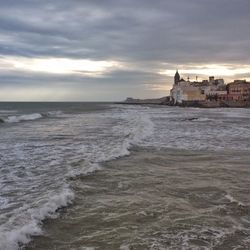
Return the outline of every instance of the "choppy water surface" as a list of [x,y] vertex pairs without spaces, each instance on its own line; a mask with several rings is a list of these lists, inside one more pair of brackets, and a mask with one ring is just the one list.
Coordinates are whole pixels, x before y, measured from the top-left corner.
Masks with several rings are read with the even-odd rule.
[[0,186],[0,249],[122,249],[250,249],[250,198],[249,194],[250,174],[249,166],[250,126],[250,109],[197,109],[187,108],[127,106],[106,104],[86,104],[82,103],[60,104],[37,104],[0,104]]

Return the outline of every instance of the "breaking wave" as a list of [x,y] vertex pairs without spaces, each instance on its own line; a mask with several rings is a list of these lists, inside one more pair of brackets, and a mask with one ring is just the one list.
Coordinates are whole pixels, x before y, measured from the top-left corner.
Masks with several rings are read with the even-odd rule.
[[15,110],[9,110],[5,109],[7,110],[3,109],[5,110],[0,110],[0,114],[5,114],[12,113],[16,113],[19,111]]
[[244,206],[246,205],[236,199],[231,195],[230,194],[226,194],[225,197],[226,199],[230,201],[230,203],[235,203],[239,206]]
[[82,167],[77,170],[73,168],[69,173],[67,177],[75,177],[81,175],[86,175],[94,172],[101,169],[101,163],[122,157],[130,154],[130,148],[137,145],[145,138],[153,134],[154,130],[154,125],[150,118],[147,114],[132,110],[128,110],[119,114],[115,114],[110,118],[115,118],[120,120],[119,124],[112,127],[112,137],[107,143],[106,138],[103,144],[94,145],[89,153],[87,149],[85,152],[85,160],[75,163]]
[[52,117],[61,115],[63,113],[60,111],[49,111],[51,112],[43,113],[33,113],[29,114],[15,115],[7,116],[6,118],[0,117],[0,123],[17,123],[27,121],[32,121],[43,118],[48,117]]
[[43,115],[39,113],[32,113],[34,114],[30,114],[15,116],[11,116],[7,117],[8,118],[3,120],[7,123],[17,123],[23,121],[30,121],[39,119],[43,117]]
[[22,220],[26,217],[29,222],[22,225],[17,226],[13,229],[9,231],[8,229],[8,225],[3,225],[0,229],[0,249],[11,250],[15,250],[19,248],[28,243],[31,239],[31,235],[33,236],[42,234],[42,230],[41,228],[43,220],[47,218],[55,218],[57,214],[56,213],[58,209],[66,206],[72,203],[74,196],[73,192],[68,188],[64,188],[61,193],[53,196],[49,198],[49,199],[45,204],[38,208],[31,208],[22,214],[22,218],[20,218],[18,213],[15,217],[10,220]]
[[121,117],[124,121],[124,124],[115,126],[113,129],[113,132],[118,134],[119,136],[120,134],[122,139],[123,137],[123,142],[114,149],[113,153],[106,158],[100,160],[104,161],[114,159],[118,157],[125,156],[130,154],[129,149],[133,146],[140,142],[145,138],[153,134],[154,128],[154,126],[150,118],[147,114],[143,113],[143,114],[136,112],[131,111],[127,113],[126,113]]
[[[54,192],[51,196],[37,190],[38,194],[31,202],[27,199],[27,208],[21,207],[19,211],[13,211],[13,216],[0,226],[0,249],[11,250],[15,250],[26,245],[31,240],[31,236],[42,235],[42,223],[44,219],[56,217],[58,208],[64,207],[73,202],[74,196],[74,192],[69,186],[74,178],[80,175],[88,175],[102,168],[101,163],[130,154],[130,148],[139,143],[146,137],[153,134],[154,126],[149,116],[142,112],[134,110],[124,110],[121,112],[110,112],[94,114],[73,115],[69,117],[58,121],[61,127],[60,134],[65,141],[60,147],[54,148],[53,143],[50,149],[46,144],[38,142],[37,147],[32,147],[32,154],[41,156],[42,161],[36,160],[36,164],[39,166],[39,171],[45,171],[49,176],[50,172],[48,166],[40,164],[45,160],[54,169],[58,168],[58,186],[67,184],[67,187],[58,191],[48,190]],[[57,111],[44,113],[37,113],[15,116],[10,116],[5,119],[5,123],[13,123],[25,121],[31,121],[48,117],[60,116],[63,112]],[[26,170],[27,175],[31,174],[32,178],[29,187],[33,185],[38,187],[42,182],[39,176],[33,176],[34,172],[28,173],[31,168]],[[72,139],[69,128],[73,123],[79,130],[79,134],[76,134],[78,140]],[[7,201],[1,200],[0,207],[11,205]],[[29,160],[25,154],[23,160],[26,169]],[[20,147],[18,153],[22,152],[23,149],[20,143]],[[53,124],[53,120],[48,119],[49,124]],[[73,152],[72,157],[71,155],[65,156],[69,152]],[[63,157],[65,157],[67,162],[65,163]],[[51,135],[55,136],[53,130]],[[50,181],[49,177],[46,181]],[[35,183],[32,182],[33,178]],[[51,181],[54,181],[52,177]]]

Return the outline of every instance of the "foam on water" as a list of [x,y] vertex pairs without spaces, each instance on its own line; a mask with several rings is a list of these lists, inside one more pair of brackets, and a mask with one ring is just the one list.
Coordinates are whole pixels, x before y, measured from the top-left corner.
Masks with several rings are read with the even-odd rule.
[[[8,203],[8,199],[5,197],[1,197],[0,195],[0,208],[2,208],[6,207]],[[1,191],[1,186],[0,189]]]
[[244,204],[236,199],[231,195],[230,194],[226,194],[225,197],[227,199],[232,203],[235,203],[239,205],[240,206],[244,206]]
[[0,114],[7,114],[12,113],[16,113],[19,111],[15,110],[0,110]]
[[63,112],[61,111],[50,111],[42,113],[33,113],[27,114],[11,115],[9,114],[16,113],[17,113],[17,111],[11,110],[4,110],[1,112],[0,110],[0,114],[4,115],[2,116],[4,117],[0,117],[1,121],[5,122],[6,123],[17,123],[25,121],[32,121],[43,118],[50,117],[57,117],[63,114]]
[[66,175],[67,178],[74,178],[81,175],[87,175],[95,172],[102,169],[101,165],[98,163],[93,163],[85,161],[84,160],[84,164],[79,162],[75,163],[79,166],[76,170],[75,168],[71,168],[67,174]]
[[[130,154],[129,149],[141,141],[148,136],[153,134],[153,124],[148,115],[144,114],[137,110],[125,110],[117,112],[111,111],[106,112],[81,114],[70,115],[56,121],[48,119],[43,121],[43,127],[38,123],[33,123],[31,131],[27,123],[21,123],[15,127],[6,127],[7,133],[2,134],[4,143],[0,143],[0,148],[2,156],[2,162],[3,166],[12,165],[5,170],[9,172],[5,179],[0,177],[0,184],[3,183],[5,197],[14,193],[17,189],[15,200],[9,199],[7,212],[3,213],[0,219],[3,223],[0,227],[0,244],[3,249],[11,250],[16,249],[20,246],[29,242],[32,235],[38,235],[42,233],[42,221],[46,218],[56,216],[57,209],[72,202],[74,194],[70,186],[73,177],[80,175],[90,174],[102,168],[101,163],[113,159]],[[30,121],[40,119],[46,115],[38,113],[33,113],[27,115],[9,116],[6,121],[10,123],[18,123],[21,121]],[[46,112],[47,117],[61,116],[62,112]],[[0,210],[3,209],[7,200],[2,199]],[[68,187],[62,189],[62,185],[67,185]],[[15,141],[18,136],[19,140]],[[56,133],[60,130],[60,134]],[[8,136],[12,136],[13,140]],[[47,184],[43,183],[45,180]]]
[[[74,193],[71,185],[75,177],[81,175],[89,175],[94,172],[102,169],[102,163],[119,157],[130,155],[130,149],[135,146],[162,148],[206,149],[215,150],[228,148],[232,149],[245,150],[250,146],[249,139],[250,130],[248,118],[250,111],[245,111],[236,119],[243,119],[241,123],[235,123],[235,111],[225,110],[218,110],[219,117],[216,110],[187,109],[171,108],[154,108],[135,106],[119,106],[113,105],[112,109],[96,112],[69,114],[65,115],[60,111],[53,111],[11,115],[5,118],[5,122],[13,124],[0,127],[0,185],[2,193],[0,199],[0,249],[12,250],[29,241],[32,235],[42,234],[42,221],[47,217],[53,218],[57,213],[57,209],[67,205],[73,201]],[[232,196],[228,194],[224,197],[231,202],[238,202]],[[188,244],[187,234],[179,235]],[[218,232],[214,237],[222,237]],[[20,122],[37,120],[37,122]],[[127,244],[120,246],[125,248]],[[42,118],[43,123],[38,121]],[[56,117],[61,119],[50,119]]]
[[58,116],[63,114],[63,112],[59,110],[55,111],[50,111],[44,114],[46,116]]
[[169,108],[160,108],[156,109],[153,109],[146,112],[154,123],[156,129],[152,136],[148,137],[139,144],[143,146],[148,146],[162,148],[177,148],[181,149],[214,150],[246,150],[250,148],[250,129],[249,125],[250,119],[250,113],[249,109],[238,109],[237,112],[233,109],[191,109]]
[[109,114],[111,113],[100,115],[106,120],[119,120],[118,124],[111,127],[108,135],[103,138],[103,144],[96,143],[98,144],[93,143],[92,147],[90,152],[88,148],[85,148],[84,152],[85,156],[85,160],[79,163],[75,162],[81,167],[77,169],[73,168],[69,173],[68,176],[71,177],[88,174],[96,171],[101,169],[100,163],[114,159],[131,154],[129,150],[132,146],[140,142],[145,138],[153,134],[154,126],[152,122],[149,117],[145,114],[140,114],[139,112],[132,110],[126,110],[121,113]]
[[[60,193],[48,198],[47,202],[40,207],[27,209],[23,214],[17,214],[9,220],[14,223],[14,227],[7,222],[0,227],[0,249],[11,250],[18,249],[21,245],[26,244],[30,241],[30,235],[38,235],[42,233],[41,224],[42,221],[47,218],[55,218],[55,213],[58,208],[64,207],[71,203],[72,203],[74,196],[73,192],[68,188],[64,188]],[[23,220],[27,219],[24,223],[15,225],[15,221]],[[8,228],[12,226],[11,230]]]
[[30,121],[42,118],[43,117],[42,114],[38,113],[32,113],[34,114],[29,114],[17,116],[10,116],[6,119],[4,121],[8,123],[17,123],[23,121]]

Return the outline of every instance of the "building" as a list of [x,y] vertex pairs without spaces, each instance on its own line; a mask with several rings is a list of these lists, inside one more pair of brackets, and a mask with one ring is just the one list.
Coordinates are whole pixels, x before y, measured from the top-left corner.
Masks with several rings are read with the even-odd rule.
[[190,84],[191,83],[182,79],[176,84],[174,84],[174,85],[170,92],[171,100],[174,104],[180,104],[187,101],[200,101],[205,100],[205,95],[203,94],[202,93],[200,89]]
[[209,79],[209,83],[214,84],[215,82],[215,77],[214,76],[210,76]]
[[205,101],[207,98],[207,96],[212,96],[216,95],[227,94],[223,79],[215,79],[213,76],[209,77],[209,80],[204,80],[200,82],[196,81],[192,82],[188,81],[186,81],[180,77],[180,76],[177,70],[176,73],[174,77],[174,83],[173,87],[170,92],[171,100],[173,104],[181,104],[184,102],[196,102]]
[[219,95],[217,96],[223,95],[227,95],[227,89],[226,84],[225,86],[223,82],[223,85],[211,85],[207,86],[204,90],[204,92],[207,97],[210,96]]
[[223,79],[217,79],[216,80],[214,76],[210,76],[208,80],[204,80],[199,82],[196,76],[196,81],[190,82],[188,77],[187,81],[180,77],[180,75],[177,70],[174,79],[174,83],[172,88],[170,92],[170,102],[174,105],[194,106],[209,107],[250,107],[250,83],[245,80],[236,80],[226,85]]
[[235,80],[235,81],[230,83],[227,85],[228,93],[228,100],[239,101],[250,101],[250,82],[248,82],[245,80]]

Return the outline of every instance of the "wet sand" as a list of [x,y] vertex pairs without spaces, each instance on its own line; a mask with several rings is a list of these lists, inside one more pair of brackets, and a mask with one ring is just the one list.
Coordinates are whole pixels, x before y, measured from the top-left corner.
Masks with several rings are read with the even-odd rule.
[[132,149],[131,155],[104,163],[102,169],[89,175],[79,176],[70,181],[75,193],[75,199],[72,205],[59,211],[59,218],[46,220],[43,225],[44,235],[33,237],[33,241],[24,249],[30,250],[35,249],[115,249],[228,249],[249,249],[250,241],[250,203],[249,188],[250,170],[249,165],[250,157],[247,153],[234,151],[226,152],[179,150],[172,149],[156,150],[152,148],[137,148]]

